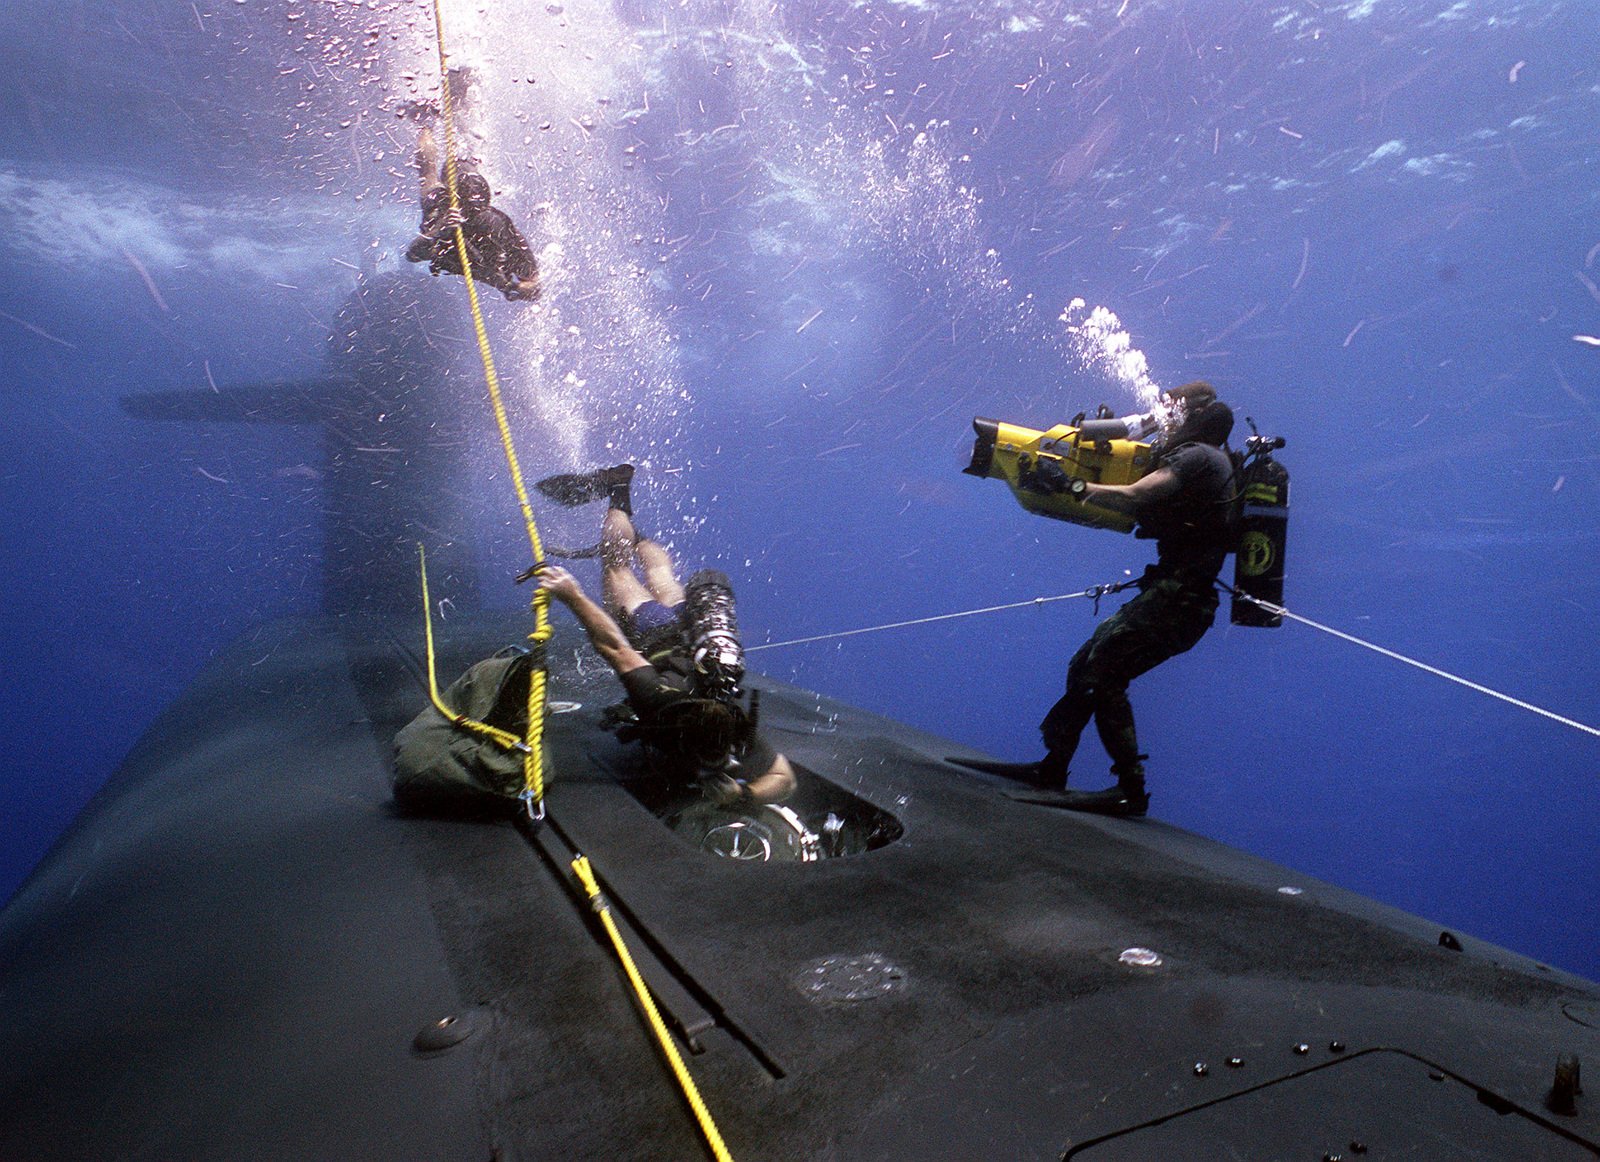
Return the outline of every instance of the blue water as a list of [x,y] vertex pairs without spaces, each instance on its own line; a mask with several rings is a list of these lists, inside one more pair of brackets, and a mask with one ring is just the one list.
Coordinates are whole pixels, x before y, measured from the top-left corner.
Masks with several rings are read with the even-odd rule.
[[[1027,516],[998,484],[960,475],[975,413],[1043,427],[1103,401],[1122,411],[1139,400],[1059,319],[1071,299],[1110,309],[1160,386],[1203,376],[1288,446],[1294,500],[1287,601],[1294,612],[1584,723],[1600,724],[1594,616],[1600,608],[1600,345],[1600,197],[1600,21],[1591,2],[1137,3],[648,4],[462,4],[445,4],[453,55],[478,69],[469,145],[540,252],[548,290],[538,310],[491,301],[488,319],[530,474],[634,458],[649,519],[686,561],[718,563],[735,577],[751,642],[807,636],[1077,590],[1142,568],[1148,544]],[[5,495],[0,674],[12,742],[0,786],[0,899],[10,894],[150,725],[220,649],[265,620],[320,608],[324,448],[314,428],[140,423],[118,409],[122,395],[320,375],[332,322],[367,254],[390,274],[416,222],[410,127],[394,110],[437,78],[427,5],[85,2],[0,13],[9,117],[0,122],[0,471]],[[1580,973],[1600,979],[1600,739],[1297,624],[1270,631],[1223,626],[1132,689],[1158,817]],[[766,671],[1009,758],[1037,754],[1036,724],[1095,619],[1088,602],[1063,603],[757,654]],[[526,548],[496,444],[480,440],[457,466],[490,604],[512,609]],[[483,407],[461,316],[437,327],[454,372],[438,384],[466,410]],[[1087,739],[1075,769],[1096,786],[1105,760]],[[570,514],[549,514],[552,539],[582,538]]]

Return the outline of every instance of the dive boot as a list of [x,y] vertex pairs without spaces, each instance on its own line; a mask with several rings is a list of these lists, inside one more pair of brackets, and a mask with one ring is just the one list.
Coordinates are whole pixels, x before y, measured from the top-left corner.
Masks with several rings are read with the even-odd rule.
[[1147,813],[1149,797],[1145,790],[1145,780],[1142,762],[1137,762],[1119,771],[1114,765],[1112,773],[1119,779],[1114,786],[1093,792],[1064,791],[1055,805],[1066,809],[1119,817],[1142,817]]
[[1143,817],[1148,810],[1149,796],[1144,791],[1130,792],[1118,785],[1097,791],[1079,791],[1067,790],[1052,798],[1050,805],[1065,809],[1118,817]]
[[619,495],[626,497],[635,468],[630,464],[622,464],[585,473],[552,475],[536,482],[535,486],[543,495],[559,504],[571,507],[580,506],[601,499],[612,499],[614,507],[626,508],[625,504],[616,504]]

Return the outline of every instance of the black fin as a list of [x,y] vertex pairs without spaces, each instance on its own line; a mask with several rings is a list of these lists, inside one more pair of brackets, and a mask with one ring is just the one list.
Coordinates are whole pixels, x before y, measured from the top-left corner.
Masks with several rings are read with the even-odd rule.
[[1098,791],[1061,790],[1057,791],[1006,792],[1007,797],[1024,803],[1116,817],[1143,817],[1148,809],[1148,794],[1133,795],[1116,786]]
[[578,506],[610,497],[614,490],[625,490],[629,487],[634,469],[629,463],[583,473],[559,474],[550,476],[536,482],[535,487],[546,497],[565,506]]
[[979,772],[999,776],[1040,789],[1061,788],[1062,780],[1059,776],[1053,777],[1042,769],[1041,762],[1010,762],[970,759],[946,756],[945,762]]
[[568,547],[550,544],[544,546],[546,556],[564,559],[589,559],[601,556],[603,547],[599,542],[593,545],[580,547]]

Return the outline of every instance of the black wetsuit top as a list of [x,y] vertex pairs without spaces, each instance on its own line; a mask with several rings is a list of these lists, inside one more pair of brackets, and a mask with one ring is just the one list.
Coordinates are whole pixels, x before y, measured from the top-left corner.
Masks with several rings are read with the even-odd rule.
[[[665,708],[692,696],[688,678],[669,666],[664,670],[652,665],[638,668],[620,676],[629,700],[647,739],[653,728],[660,728]],[[736,779],[747,782],[767,773],[776,761],[778,753],[759,732],[752,732],[735,750],[727,774]],[[699,769],[686,761],[683,776],[692,779]],[[671,754],[671,747],[658,749]]]
[[[533,278],[537,273],[537,263],[524,238],[507,215],[491,205],[465,216],[462,227],[474,276],[511,297],[518,283]],[[433,273],[464,274],[453,231],[439,233],[439,223],[449,208],[449,194],[447,188],[440,187],[431,191],[423,200],[422,232],[405,252],[408,260],[414,262],[428,261]]]
[[1205,443],[1188,443],[1163,453],[1159,466],[1172,470],[1180,484],[1173,496],[1147,506],[1139,522],[1138,536],[1157,540],[1158,561],[1153,570],[1208,589],[1219,573],[1232,546],[1233,531],[1231,499],[1234,467],[1226,451]]

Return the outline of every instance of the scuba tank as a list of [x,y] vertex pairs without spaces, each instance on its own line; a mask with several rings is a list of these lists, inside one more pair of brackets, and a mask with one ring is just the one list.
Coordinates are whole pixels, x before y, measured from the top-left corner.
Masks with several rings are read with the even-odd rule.
[[[696,573],[685,583],[685,599],[678,622],[673,628],[673,648],[646,657],[673,689],[693,696],[690,700],[713,700],[738,706],[743,694],[744,663],[731,584],[723,572],[708,569]],[[685,741],[677,715],[687,707],[686,701],[655,715],[649,723],[642,723],[630,703],[624,701],[606,709],[601,726],[614,731],[622,742],[638,741],[663,753],[694,756],[679,745]],[[748,710],[744,711],[745,735],[753,732],[759,717],[759,691],[751,691]]]
[[1285,574],[1286,535],[1289,500],[1289,473],[1271,454],[1286,445],[1283,437],[1264,437],[1256,433],[1246,441],[1247,450],[1237,468],[1238,537],[1236,544],[1234,590],[1230,616],[1231,624],[1258,627],[1278,627],[1283,616],[1241,597],[1240,593],[1277,606],[1282,606]]
[[744,670],[743,648],[739,637],[733,591],[729,579],[721,571],[706,569],[695,573],[685,585],[684,630],[693,667],[693,680],[698,693],[725,701],[738,700]]

